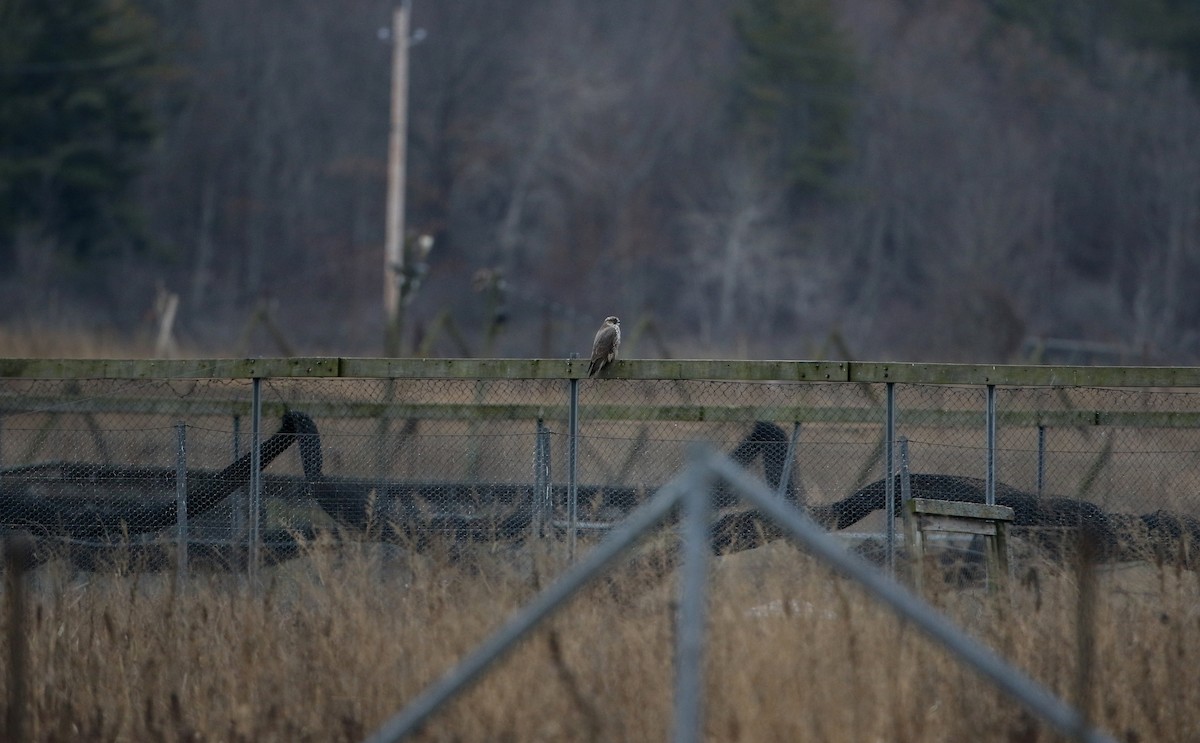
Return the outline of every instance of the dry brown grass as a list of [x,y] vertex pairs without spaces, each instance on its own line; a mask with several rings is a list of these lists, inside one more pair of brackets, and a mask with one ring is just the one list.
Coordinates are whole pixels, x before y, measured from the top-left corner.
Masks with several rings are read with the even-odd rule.
[[[527,555],[480,552],[454,562],[435,558],[320,552],[269,571],[254,591],[233,576],[195,576],[183,590],[166,575],[70,575],[52,563],[35,572],[29,620],[29,740],[281,740],[352,741],[361,740],[504,621],[536,591]],[[719,559],[714,571],[706,698],[708,739],[727,741],[1054,741],[1047,729],[860,593],[785,544]],[[481,682],[430,720],[417,740],[663,740],[670,734],[673,576],[644,567],[623,570],[591,587],[530,637]],[[1193,741],[1200,727],[1200,685],[1193,683],[1200,652],[1196,576],[1144,567],[1102,573],[1096,615],[1096,670],[1090,688],[1099,722],[1124,741]],[[1047,568],[1004,600],[992,600],[973,589],[945,589],[933,599],[973,633],[1061,695],[1076,694],[1076,594],[1073,576]],[[550,575],[554,560],[539,560],[539,574]]]
[[[70,575],[54,564],[37,570],[30,617],[27,713],[31,740],[360,740],[497,627],[536,590],[522,559],[487,551],[458,562],[424,558],[332,555],[318,550],[309,557],[266,572],[263,586],[251,590],[231,576],[196,576],[182,591],[165,575]],[[1053,741],[1047,729],[848,585],[783,544],[722,559],[716,569],[708,650],[707,730],[712,741]],[[586,592],[532,636],[477,686],[430,720],[419,740],[664,740],[671,724],[672,581],[652,570],[625,570]],[[1197,576],[1144,566],[1109,568],[1100,577],[1090,704],[1102,726],[1128,741],[1186,741],[1200,739],[1200,624]],[[1011,601],[992,601],[972,590],[945,590],[933,598],[972,632],[1062,696],[1077,694],[1076,580],[1047,567],[1015,589]],[[879,427],[806,426],[804,443],[802,473],[816,502],[839,497],[861,463],[845,454],[849,429],[855,451],[867,456]],[[16,333],[0,328],[0,347],[7,356],[140,357],[146,348],[86,334]],[[1050,480],[1066,495],[1096,455],[1085,433],[1067,434]],[[1145,490],[1146,468],[1108,464],[1104,484],[1114,510],[1147,510],[1128,498]],[[434,471],[451,472],[466,459],[445,441],[467,437],[469,426],[444,428],[420,461]],[[588,432],[613,450],[609,470],[638,441],[636,424],[596,424]],[[1156,497],[1194,492],[1192,472],[1159,455],[1152,462],[1172,475],[1154,475]],[[976,461],[979,446],[960,451],[961,431],[914,431],[914,443]],[[473,385],[406,386],[407,393],[420,399],[477,402]],[[1188,433],[1165,432],[1136,445],[1153,451],[1185,449]],[[669,443],[711,433],[698,423],[669,428]],[[962,462],[941,462],[929,454],[922,469],[962,470]],[[347,424],[343,446],[361,447],[362,432]],[[322,421],[333,446],[339,429]],[[0,670],[7,667],[8,651],[0,642]],[[707,393],[717,399],[729,386],[714,386]],[[313,385],[310,392],[319,399],[329,388]],[[348,386],[348,400],[367,394]],[[729,441],[743,432],[729,425]]]
[[148,332],[145,339],[135,339],[113,332],[50,326],[38,323],[17,323],[5,325],[0,324],[0,356],[16,358],[149,358],[153,356],[153,341]]

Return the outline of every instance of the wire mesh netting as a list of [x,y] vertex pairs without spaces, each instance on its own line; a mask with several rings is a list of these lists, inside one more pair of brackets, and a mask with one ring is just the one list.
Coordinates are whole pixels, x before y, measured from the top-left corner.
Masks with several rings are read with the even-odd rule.
[[[0,383],[0,518],[3,528],[31,531],[45,550],[61,550],[85,568],[117,557],[159,567],[185,558],[231,568],[293,558],[305,541],[324,531],[343,539],[392,541],[417,550],[442,542],[521,543],[612,526],[680,470],[696,441],[726,453],[831,530],[877,534],[884,528],[889,459],[894,468],[893,495],[980,502],[987,497],[988,432],[986,387],[896,384],[893,408],[897,449],[888,457],[886,385],[853,383],[584,380],[578,381],[578,437],[571,436],[572,405],[568,380],[352,379],[264,379],[258,389],[261,415],[256,417],[252,380],[5,380]],[[996,391],[995,502],[1013,507],[1018,529],[1093,533],[1111,559],[1177,559],[1191,565],[1189,541],[1200,538],[1196,419],[1200,396],[1191,391],[1076,388],[1004,388]],[[718,489],[714,549],[751,548],[778,535]]]

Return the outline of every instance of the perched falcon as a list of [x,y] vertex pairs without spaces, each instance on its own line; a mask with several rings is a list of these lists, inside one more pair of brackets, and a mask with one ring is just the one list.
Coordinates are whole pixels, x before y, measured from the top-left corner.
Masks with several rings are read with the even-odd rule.
[[620,343],[620,319],[615,316],[608,316],[596,334],[591,354],[588,376],[594,376],[606,366],[615,361]]

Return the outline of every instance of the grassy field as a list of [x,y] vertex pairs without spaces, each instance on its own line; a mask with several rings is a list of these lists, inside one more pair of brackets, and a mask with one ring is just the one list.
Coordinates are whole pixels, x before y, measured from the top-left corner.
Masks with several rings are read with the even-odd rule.
[[[175,585],[169,574],[70,574],[52,562],[31,574],[27,690],[23,705],[28,740],[241,741],[357,741],[366,736],[504,621],[555,573],[556,560],[482,550],[451,561],[432,556],[314,550],[310,556],[263,573],[263,584],[251,590],[235,576],[194,576],[186,586]],[[1056,741],[1050,731],[845,582],[786,544],[778,544],[720,559],[715,564],[705,690],[707,739],[725,741]],[[1100,725],[1125,741],[1190,741],[1200,736],[1200,624],[1197,575],[1139,565],[1103,569],[1092,619],[1095,653],[1087,679],[1078,678],[1080,629],[1075,575],[1046,565],[1027,573],[1008,598],[992,599],[975,588],[943,588],[931,599],[975,635],[1065,698],[1084,702]],[[429,720],[418,741],[639,741],[668,739],[671,717],[674,575],[643,561],[595,584],[538,630],[476,686]]]
[[[28,665],[21,703],[30,741],[359,741],[494,630],[562,567],[557,560],[492,549],[445,558],[316,549],[306,557],[263,572],[261,585],[249,587],[238,576],[197,574],[181,587],[166,573],[73,574],[57,562],[33,572],[27,631]],[[716,561],[707,652],[706,731],[713,741],[1050,741],[1050,731],[849,585],[786,545],[776,544]],[[1060,695],[1089,709],[1100,726],[1129,742],[1200,740],[1200,578],[1142,563],[1104,566],[1095,605],[1081,626],[1076,575],[1059,567],[1023,565],[1011,595],[997,601],[973,587],[940,589],[932,599],[969,631]],[[430,720],[417,739],[435,741],[639,741],[668,739],[671,716],[674,574],[642,563],[591,587],[532,636],[478,685]],[[1048,492],[1087,496],[1114,511],[1142,512],[1165,506],[1193,513],[1196,478],[1191,430],[1116,430],[1106,450],[1106,431],[1063,429],[1050,432]],[[529,423],[429,422],[396,462],[405,477],[487,477],[525,482],[533,443]],[[685,442],[699,437],[729,447],[746,432],[744,424],[586,422],[583,480],[661,483],[676,468]],[[802,432],[798,472],[813,503],[842,498],[880,437],[879,426],[811,423]],[[678,404],[745,401],[870,404],[857,389],[709,383],[670,386],[614,383],[597,386],[585,404],[608,398]],[[921,427],[915,420],[901,429],[912,441],[916,470],[982,474],[982,426],[969,432]],[[104,338],[9,332],[0,328],[0,346],[8,356],[146,357],[145,349]],[[6,452],[102,459],[94,431],[53,421],[54,436],[34,447],[45,420],[7,420]],[[109,446],[117,461],[171,463],[172,417],[152,423],[99,417],[96,429],[116,432]],[[358,474],[373,467],[375,424],[332,418],[321,422],[328,471]],[[381,384],[272,383],[267,397],[302,406],[309,399],[375,400]],[[1031,430],[1001,430],[1001,478],[1032,489],[1035,451]],[[201,421],[189,440],[193,466],[221,466],[229,457],[228,421]],[[400,394],[424,401],[482,403],[475,383],[405,383]],[[978,392],[922,389],[904,403],[979,408]],[[495,402],[562,399],[558,387],[495,384]],[[10,694],[10,647],[0,641],[0,704]],[[206,393],[170,384],[148,383],[167,397]],[[298,458],[288,455],[272,471],[298,473]],[[1164,403],[1192,410],[1190,397],[1176,396]],[[4,595],[0,621],[7,623],[11,595]],[[1080,409],[1093,402],[1081,391]]]

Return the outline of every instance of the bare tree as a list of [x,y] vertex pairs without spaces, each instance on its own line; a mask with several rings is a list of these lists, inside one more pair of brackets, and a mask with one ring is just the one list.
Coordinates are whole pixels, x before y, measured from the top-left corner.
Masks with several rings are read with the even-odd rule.
[[[1068,55],[1050,38],[1001,22],[979,0],[845,0],[834,4],[858,59],[852,157],[825,198],[783,198],[771,158],[738,145],[728,108],[738,50],[729,0],[582,2],[578,0],[415,0],[413,25],[427,34],[411,51],[407,224],[437,237],[429,274],[412,312],[418,321],[452,314],[470,342],[489,306],[469,282],[480,267],[503,268],[513,302],[530,303],[511,320],[526,327],[498,338],[495,353],[537,353],[546,316],[580,318],[573,332],[585,338],[604,314],[654,315],[658,326],[715,354],[756,347],[794,354],[836,328],[860,355],[1004,361],[1021,333],[1076,336],[1156,348],[1181,360],[1200,351],[1200,309],[1188,300],[1200,282],[1200,164],[1192,143],[1200,121],[1195,91],[1162,58],[1103,40],[1103,25],[1084,2],[1067,3],[1059,20],[1087,47]],[[125,261],[104,278],[127,315],[143,312],[159,282],[180,295],[179,335],[218,350],[233,341],[262,296],[279,299],[278,322],[300,349],[353,352],[377,349],[381,320],[378,270],[383,228],[390,46],[375,35],[389,23],[394,2],[348,4],[146,0],[175,54],[156,106],[167,125],[141,185],[141,201],[162,260],[147,266]],[[37,261],[32,237],[24,271],[49,283],[53,268]]]

